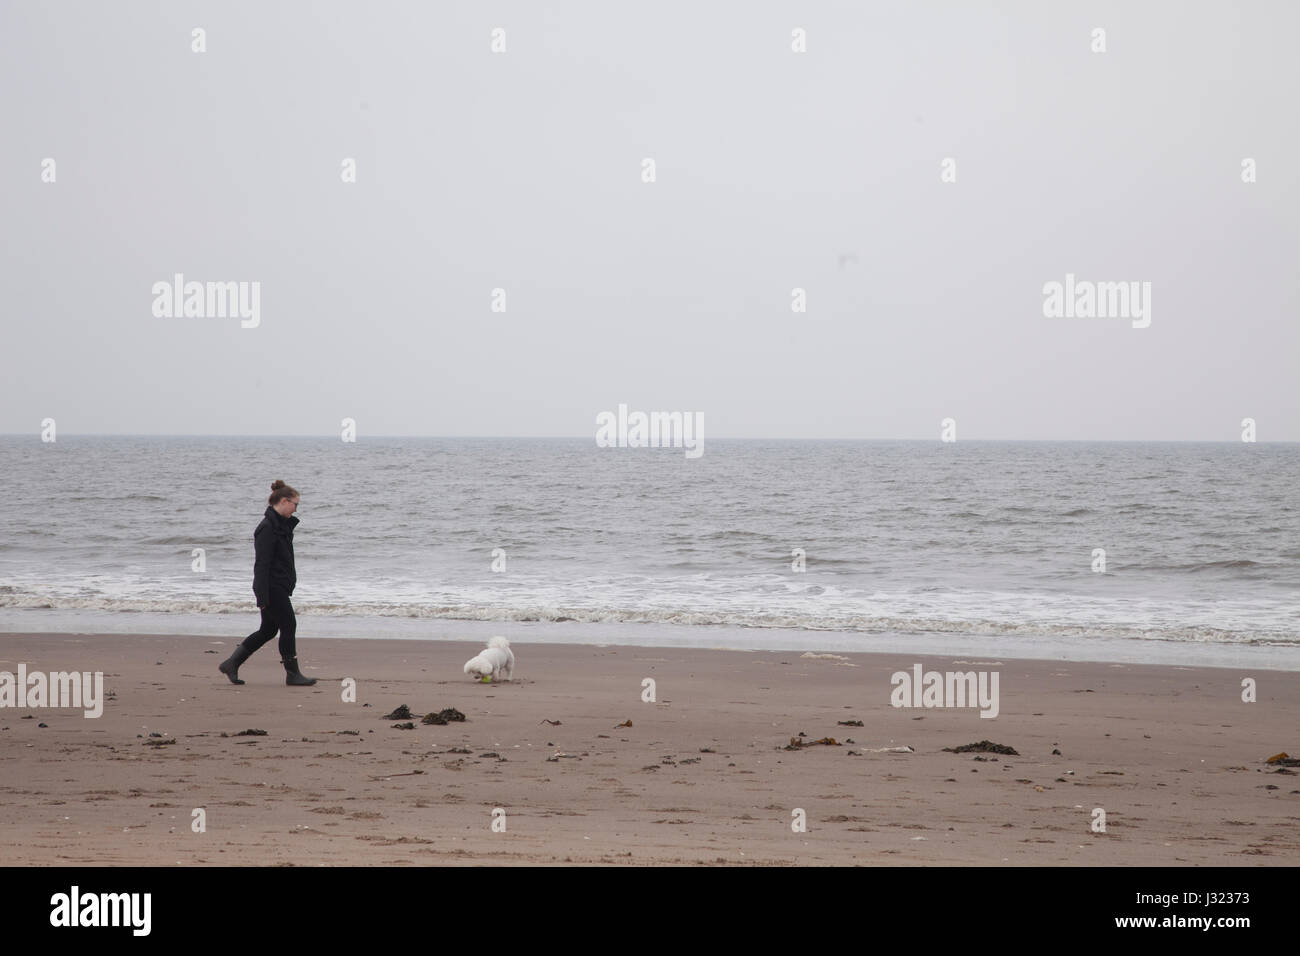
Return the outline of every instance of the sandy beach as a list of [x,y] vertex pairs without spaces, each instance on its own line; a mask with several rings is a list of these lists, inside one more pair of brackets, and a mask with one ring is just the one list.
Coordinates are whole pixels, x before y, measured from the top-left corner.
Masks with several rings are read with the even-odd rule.
[[[70,709],[0,709],[2,865],[427,865],[431,864],[1004,865],[1293,865],[1300,860],[1300,774],[1264,761],[1281,750],[1300,757],[1300,674],[1290,672],[841,653],[834,655],[516,643],[516,681],[478,685],[460,673],[481,642],[300,639],[299,653],[313,688],[287,688],[273,643],[240,668],[245,686],[230,685],[216,668],[236,642],[203,636],[0,634],[0,671],[103,671],[106,702],[98,719]],[[996,719],[981,718],[977,708],[891,707],[891,673],[927,670],[997,672],[1001,694]],[[983,739],[1014,748],[1019,755],[943,751]],[[464,712],[465,721],[424,725],[420,716],[450,708]],[[412,711],[412,730],[385,716],[403,703]],[[1242,702],[1242,678],[1257,681],[1257,702]],[[342,700],[346,678],[356,681],[356,702]],[[655,703],[641,700],[646,678],[655,681]],[[1105,811],[1105,832],[1093,832],[1096,807]],[[200,807],[206,832],[191,829]],[[802,809],[807,832],[791,829]]]

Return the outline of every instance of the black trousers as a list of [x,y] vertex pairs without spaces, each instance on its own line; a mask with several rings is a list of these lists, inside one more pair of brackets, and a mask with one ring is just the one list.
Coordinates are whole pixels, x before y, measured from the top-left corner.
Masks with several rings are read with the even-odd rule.
[[296,616],[287,591],[280,587],[270,586],[268,604],[261,609],[261,625],[259,630],[248,636],[242,643],[251,654],[268,642],[279,632],[279,649],[282,660],[296,657]]

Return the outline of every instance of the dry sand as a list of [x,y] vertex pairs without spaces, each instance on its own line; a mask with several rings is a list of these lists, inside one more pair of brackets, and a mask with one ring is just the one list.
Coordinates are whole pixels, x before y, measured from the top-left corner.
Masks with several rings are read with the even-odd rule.
[[[517,681],[476,685],[460,671],[482,643],[303,639],[298,650],[315,688],[287,688],[273,641],[240,669],[246,685],[232,686],[215,668],[235,644],[194,636],[0,634],[0,671],[103,671],[108,702],[98,720],[70,710],[0,710],[2,865],[507,864],[1292,865],[1300,861],[1300,775],[1265,765],[1264,758],[1283,750],[1300,757],[1300,673],[1082,663],[869,655],[809,658],[800,653],[515,644]],[[982,720],[977,710],[892,708],[890,674],[919,662],[934,670],[998,670],[1000,716]],[[1021,756],[954,754],[941,750],[983,739],[1011,745]],[[422,725],[417,715],[451,706],[467,714],[465,723]],[[405,702],[417,717],[411,731],[381,717]],[[842,743],[782,749],[800,732]],[[1258,703],[1241,701],[1241,678],[1257,679]],[[342,701],[342,679],[356,679],[357,703]],[[658,702],[642,702],[642,679],[654,678]],[[794,809],[805,810],[808,832],[792,832]],[[1096,807],[1106,810],[1106,833],[1090,829]],[[195,807],[206,812],[206,833],[190,829]],[[505,813],[505,832],[492,832],[493,808]],[[871,749],[907,745],[914,753],[869,753]],[[261,728],[266,736],[224,736]]]

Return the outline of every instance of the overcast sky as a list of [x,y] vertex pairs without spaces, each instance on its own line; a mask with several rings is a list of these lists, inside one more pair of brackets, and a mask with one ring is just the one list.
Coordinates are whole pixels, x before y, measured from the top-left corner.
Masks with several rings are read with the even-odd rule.
[[[703,412],[708,437],[936,438],[946,416],[964,439],[1239,440],[1241,419],[1254,417],[1260,441],[1300,441],[1300,199],[1298,3],[599,2],[3,3],[0,8],[0,315],[0,432],[34,434],[52,416],[61,433],[337,434],[342,417],[356,418],[358,435],[594,435],[596,414],[618,408]],[[155,316],[153,285],[179,272],[190,282],[260,282],[260,325],[243,329],[239,318]],[[1122,318],[1045,318],[1043,285],[1076,280],[1151,282],[1149,328]],[[807,312],[792,312],[792,289],[806,289]],[[507,312],[492,312],[494,288],[505,289]],[[941,182],[943,159],[955,160],[956,182]],[[802,28],[808,52],[792,52],[792,31]],[[356,183],[341,181],[347,157],[356,159]],[[192,52],[194,28],[205,30],[206,52]],[[492,53],[493,29],[503,29],[506,53]],[[643,182],[643,159],[654,159],[656,182]],[[55,182],[42,182],[44,159],[55,159]],[[1241,181],[1247,157],[1258,181]]]

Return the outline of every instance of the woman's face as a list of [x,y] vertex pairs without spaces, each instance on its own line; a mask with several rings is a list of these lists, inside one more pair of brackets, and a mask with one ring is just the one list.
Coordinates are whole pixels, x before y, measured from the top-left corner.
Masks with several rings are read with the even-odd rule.
[[292,515],[296,510],[300,500],[299,498],[282,498],[274,507],[281,516],[286,518]]

